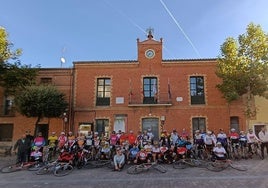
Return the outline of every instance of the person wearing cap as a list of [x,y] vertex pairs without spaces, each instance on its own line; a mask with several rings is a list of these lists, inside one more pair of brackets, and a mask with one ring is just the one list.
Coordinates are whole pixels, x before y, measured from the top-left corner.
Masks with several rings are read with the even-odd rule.
[[125,156],[122,151],[122,149],[118,147],[117,149],[116,147],[116,153],[113,158],[114,168],[115,171],[119,171],[124,167],[125,163]]
[[219,132],[219,134],[218,132],[216,139],[217,137],[217,142],[221,142],[222,145],[225,149],[227,152],[228,143],[227,136],[225,132],[224,133],[223,129],[220,129]]
[[57,144],[58,136],[57,138],[56,132],[53,131],[49,137],[48,138],[48,145],[51,147],[55,147]]
[[67,142],[67,137],[66,137],[64,132],[61,132],[60,136],[58,138],[58,148],[61,149],[62,149]]
[[[212,131],[207,131],[207,133],[204,138],[204,142],[206,147],[206,151],[208,155],[211,155],[213,148],[216,144],[216,140],[212,133]],[[209,158],[211,157],[209,156],[208,156]]]
[[213,156],[214,156],[216,160],[226,160],[226,151],[224,147],[223,148],[221,142],[217,142],[216,145],[217,146],[213,148]]
[[70,130],[67,137],[68,146],[71,147],[75,142],[76,138]]
[[52,153],[53,158],[54,157],[56,153],[56,148],[58,140],[58,138],[56,134],[57,133],[53,131],[49,137],[48,136],[48,141],[49,151],[53,152]]

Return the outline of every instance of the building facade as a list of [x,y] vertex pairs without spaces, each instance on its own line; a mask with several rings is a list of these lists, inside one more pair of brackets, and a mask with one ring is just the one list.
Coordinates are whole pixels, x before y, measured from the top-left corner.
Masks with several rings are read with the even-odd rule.
[[[156,41],[150,32],[147,39],[143,41],[137,40],[137,60],[117,61],[77,61],[73,63],[73,67],[68,69],[41,69],[38,78],[38,82],[46,82],[54,85],[66,94],[66,99],[70,105],[61,118],[45,119],[35,128],[35,118],[28,118],[21,116],[17,113],[10,115],[1,113],[0,120],[0,136],[3,137],[2,130],[9,131],[9,140],[14,141],[27,129],[31,130],[34,133],[39,130],[43,132],[47,136],[52,130],[58,133],[62,131],[72,131],[76,133],[92,131],[102,133],[109,135],[112,130],[119,131],[128,132],[132,130],[136,133],[140,130],[144,130],[151,129],[156,137],[159,137],[163,130],[171,131],[175,129],[180,133],[184,127],[191,135],[197,130],[211,130],[218,132],[219,128],[223,128],[228,132],[231,127],[241,130],[246,130],[246,120],[243,113],[244,109],[241,101],[236,101],[229,106],[216,86],[221,80],[215,75],[216,65],[216,59],[185,59],[163,60],[162,55],[163,43],[162,39]],[[2,110],[6,109],[9,102],[7,97],[2,97],[3,102]]]

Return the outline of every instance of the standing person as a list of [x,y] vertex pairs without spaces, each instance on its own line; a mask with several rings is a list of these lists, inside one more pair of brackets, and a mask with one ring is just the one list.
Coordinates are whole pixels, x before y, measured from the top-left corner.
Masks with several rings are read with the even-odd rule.
[[33,146],[37,146],[40,150],[42,153],[43,149],[44,145],[45,147],[45,139],[42,135],[42,132],[38,132],[37,138],[36,136],[33,142]]
[[217,135],[217,141],[218,143],[219,141],[227,152],[228,142],[227,136],[223,129],[219,129],[219,133]]
[[61,132],[60,136],[58,138],[58,148],[61,150],[63,148],[67,141],[67,137],[66,137],[64,132]]
[[129,133],[128,138],[128,142],[130,146],[131,149],[135,143],[137,138],[135,134],[134,134],[132,130],[130,130]]
[[53,152],[52,153],[53,158],[54,157],[56,153],[56,150],[58,138],[56,134],[57,133],[53,131],[49,137],[48,138],[49,151]]
[[254,130],[250,129],[249,130],[247,134],[248,145],[249,153],[253,154],[252,151],[252,144],[257,144],[259,141],[260,143],[260,141],[253,131]]
[[264,148],[266,148],[267,156],[268,154],[268,133],[266,127],[264,126],[258,134],[259,138],[261,141],[261,147],[262,159],[264,159]]
[[149,128],[147,132],[147,134],[149,137],[149,142],[150,140],[152,144],[154,141],[154,135],[151,128]]
[[[31,135],[31,131],[30,130],[26,130],[28,131],[25,131],[26,139],[28,139],[30,141],[30,145],[34,144],[33,143],[34,137],[35,136]],[[31,157],[30,156],[31,152],[31,148],[30,146],[28,153],[28,161],[29,161]]]
[[68,145],[69,147],[73,146],[74,142],[75,144],[76,138],[74,134],[73,136],[73,132],[69,131],[67,138]]
[[13,150],[15,153],[17,149],[17,163],[21,163],[29,161],[28,160],[29,153],[28,153],[31,147],[31,141],[30,143],[29,139],[26,139],[26,135],[24,133],[21,138],[17,140],[17,141],[14,146]]

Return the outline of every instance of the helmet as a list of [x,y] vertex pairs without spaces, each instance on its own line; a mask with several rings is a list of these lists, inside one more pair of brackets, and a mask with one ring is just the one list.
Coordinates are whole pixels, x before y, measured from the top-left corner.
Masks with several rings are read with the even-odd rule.
[[231,132],[234,132],[236,130],[233,128],[231,128]]
[[217,142],[216,144],[218,145],[222,145],[221,142]]

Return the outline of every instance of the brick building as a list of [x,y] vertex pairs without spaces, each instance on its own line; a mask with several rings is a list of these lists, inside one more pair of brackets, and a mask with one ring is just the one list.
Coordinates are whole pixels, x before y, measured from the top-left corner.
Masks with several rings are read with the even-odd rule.
[[[162,130],[172,131],[174,128],[180,133],[184,127],[191,135],[196,129],[211,130],[218,132],[218,128],[224,128],[227,133],[231,126],[239,130],[245,130],[246,126],[246,121],[243,112],[242,101],[237,101],[229,106],[215,85],[220,82],[219,78],[215,75],[216,59],[183,59],[163,60],[162,55],[163,41],[154,39],[150,31],[147,39],[143,41],[137,40],[137,60],[119,61],[77,61],[73,63],[73,68],[65,69],[41,69],[40,73],[37,79],[42,82],[52,83],[65,93],[69,102],[70,106],[62,118],[54,119],[44,119],[41,124],[37,129],[46,132],[56,131],[56,132],[72,130],[76,133],[91,130],[108,134],[113,130],[121,130],[125,132],[131,130],[136,131],[151,128],[155,136],[159,136]],[[1,133],[5,126],[12,125],[12,130],[8,129],[12,140],[16,139],[25,129],[36,130],[34,126],[35,119],[22,117],[18,114],[7,117],[2,115],[0,118],[0,129]]]

